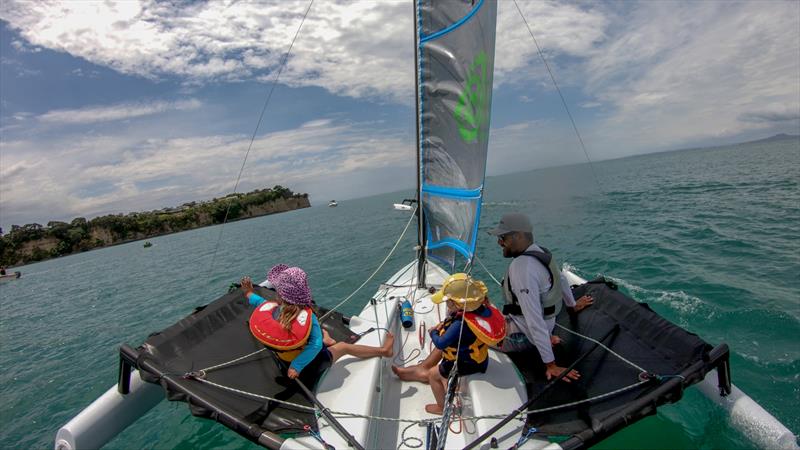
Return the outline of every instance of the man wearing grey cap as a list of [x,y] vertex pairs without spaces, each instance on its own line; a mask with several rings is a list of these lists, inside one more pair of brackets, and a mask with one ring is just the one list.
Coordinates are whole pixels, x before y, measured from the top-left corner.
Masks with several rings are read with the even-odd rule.
[[[545,367],[545,374],[548,380],[560,374],[565,369],[556,365],[552,347],[560,341],[557,337],[552,335],[556,317],[560,311],[562,302],[575,311],[579,311],[592,304],[591,296],[583,296],[576,302],[571,292],[569,285],[549,250],[534,243],[531,223],[527,215],[519,213],[508,213],[503,215],[496,228],[490,230],[489,234],[497,236],[504,257],[512,259],[503,281],[503,292],[506,303],[503,310],[507,323],[507,336],[500,348],[504,352],[527,351],[537,351]],[[578,379],[580,375],[575,369],[562,379],[567,382]]]

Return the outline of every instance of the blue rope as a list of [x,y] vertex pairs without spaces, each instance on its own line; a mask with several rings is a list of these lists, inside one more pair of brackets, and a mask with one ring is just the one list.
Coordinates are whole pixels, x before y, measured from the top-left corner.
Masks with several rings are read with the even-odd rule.
[[306,431],[320,442],[326,450],[336,450],[335,447],[325,441],[324,440],[321,436],[321,434],[313,430],[310,425],[306,425],[305,424],[304,429]]
[[529,439],[534,434],[539,431],[534,427],[529,427],[526,433],[520,437],[516,443],[509,449],[511,450],[515,450],[517,449]]

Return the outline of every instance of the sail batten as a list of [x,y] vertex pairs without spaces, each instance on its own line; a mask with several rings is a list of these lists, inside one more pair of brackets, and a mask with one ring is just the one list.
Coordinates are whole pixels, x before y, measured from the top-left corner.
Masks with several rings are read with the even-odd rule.
[[471,262],[475,251],[487,156],[493,75],[496,18],[497,6],[494,0],[457,0],[443,1],[419,0],[417,7],[419,148],[420,202],[423,218],[421,225],[428,255],[454,268],[456,253]]

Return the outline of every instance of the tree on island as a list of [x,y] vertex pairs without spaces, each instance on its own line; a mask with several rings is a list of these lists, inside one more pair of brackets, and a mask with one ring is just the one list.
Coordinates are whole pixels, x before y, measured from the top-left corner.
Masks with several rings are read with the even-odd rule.
[[[148,212],[134,212],[127,214],[112,214],[96,217],[89,220],[83,217],[74,218],[71,222],[51,221],[44,227],[37,223],[22,225],[12,225],[11,232],[0,237],[0,265],[9,265],[33,262],[132,240],[141,239],[220,223],[254,215],[253,211],[279,200],[288,199],[293,197],[307,199],[307,194],[295,194],[287,188],[277,185],[272,188],[232,194],[222,198],[204,202],[187,202],[178,207],[170,207]],[[31,249],[28,242],[48,242],[44,247],[36,245]]]

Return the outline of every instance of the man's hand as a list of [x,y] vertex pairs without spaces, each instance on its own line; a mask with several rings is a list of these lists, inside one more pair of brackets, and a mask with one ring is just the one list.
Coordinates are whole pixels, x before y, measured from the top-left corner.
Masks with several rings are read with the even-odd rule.
[[[546,365],[546,376],[547,380],[551,380],[551,379],[559,376],[565,369],[564,367],[560,367],[555,364],[555,362],[551,362]],[[581,377],[578,371],[573,369],[562,378],[562,381],[569,383],[573,380],[577,380]]]
[[553,335],[552,336],[551,334],[550,339],[551,346],[555,346],[560,344],[562,341],[562,340],[559,336]]
[[291,379],[297,379],[299,376],[299,372],[298,372],[293,368],[289,368],[287,372],[287,376]]
[[593,298],[589,295],[585,295],[576,300],[576,304],[574,308],[575,312],[579,312],[584,309],[592,305],[593,303]]

